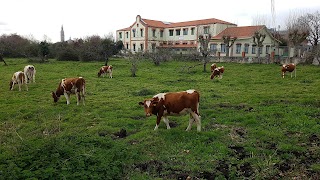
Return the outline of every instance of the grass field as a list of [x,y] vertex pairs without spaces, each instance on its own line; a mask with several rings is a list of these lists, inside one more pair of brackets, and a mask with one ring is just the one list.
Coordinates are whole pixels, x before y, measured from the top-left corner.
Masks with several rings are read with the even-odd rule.
[[[6,59],[8,66],[0,65],[0,179],[185,179],[189,176],[193,179],[320,179],[320,68],[316,66],[297,65],[297,78],[290,78],[290,73],[286,74],[286,78],[282,79],[279,64],[252,64],[216,63],[226,68],[223,79],[209,80],[210,72],[203,72],[202,65],[192,68],[188,73],[184,67],[195,65],[195,62],[181,62],[175,61],[165,62],[155,67],[149,60],[138,63],[137,77],[130,77],[131,63],[124,59],[111,59],[109,64],[114,65],[113,78],[98,78],[97,73],[103,62],[61,62],[53,60],[43,64],[33,63],[37,70],[36,83],[28,84],[29,92],[23,85],[20,93],[17,86],[13,91],[9,91],[9,81],[13,73],[30,63],[23,59]],[[156,116],[145,118],[143,108],[137,103],[160,92],[181,91],[194,88],[200,92],[200,112],[202,120],[202,131],[197,133],[195,123],[190,132],[185,131],[189,116],[169,117],[171,127],[168,131],[162,121],[157,132],[153,130],[156,122]],[[85,77],[87,85],[86,104],[77,106],[75,96],[71,96],[71,104],[67,105],[63,95],[55,105],[50,93],[55,90],[63,77]]]

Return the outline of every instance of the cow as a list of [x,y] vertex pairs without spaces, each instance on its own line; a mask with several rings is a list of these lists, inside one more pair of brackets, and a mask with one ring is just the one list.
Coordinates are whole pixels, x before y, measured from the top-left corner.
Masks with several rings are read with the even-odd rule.
[[219,79],[222,79],[225,68],[224,70],[224,66],[221,67],[219,67],[215,68],[211,74],[210,78],[213,79],[214,79],[215,76],[219,76]]
[[109,78],[112,78],[112,67],[113,69],[112,65],[108,65],[110,66],[102,66],[99,71],[98,73],[98,77],[102,76],[100,75],[106,76],[104,75],[108,73],[109,74]]
[[195,121],[197,125],[197,131],[201,131],[201,118],[199,112],[199,105],[200,95],[198,91],[194,90],[186,90],[188,91],[176,92],[160,93],[154,96],[150,99],[146,99],[142,102],[137,103],[144,107],[146,117],[150,117],[153,113],[157,117],[156,124],[154,131],[158,129],[161,117],[169,130],[170,128],[169,121],[167,116],[179,116],[184,115],[189,113],[190,115],[189,124],[186,130],[187,131],[191,130],[192,123]]
[[217,65],[214,63],[212,64],[211,65],[211,72],[213,72],[216,67],[217,69]]
[[24,84],[25,84],[26,89],[28,92],[28,86],[27,86],[25,74],[21,71],[17,71],[19,72],[15,72],[12,77],[10,83],[10,90],[13,90],[15,84],[18,84],[19,88],[19,91],[21,91],[21,85]]
[[62,79],[56,91],[57,92],[52,92],[52,95],[54,102],[57,102],[62,94],[63,95],[64,95],[67,101],[67,105],[71,104],[70,103],[70,96],[71,94],[75,94],[77,98],[77,105],[79,105],[82,97],[83,105],[85,105],[85,85],[86,87],[85,79],[81,77],[78,78],[68,78]]
[[24,73],[26,77],[26,81],[27,83],[31,82],[32,79],[33,83],[35,83],[35,78],[36,70],[34,66],[32,65],[28,65],[24,67]]
[[285,75],[285,74],[287,71],[291,73],[291,77],[292,79],[292,74],[294,70],[294,74],[296,78],[296,65],[294,63],[290,63],[288,64],[283,64],[281,68],[282,76],[284,79]]

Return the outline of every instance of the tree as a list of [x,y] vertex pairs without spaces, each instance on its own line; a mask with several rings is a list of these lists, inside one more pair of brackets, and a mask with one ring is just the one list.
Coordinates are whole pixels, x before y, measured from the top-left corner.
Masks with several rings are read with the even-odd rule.
[[260,58],[260,50],[263,46],[264,38],[265,40],[266,35],[259,32],[255,32],[253,38],[253,44],[256,46],[257,50],[257,55],[259,62],[260,63],[261,63]]
[[319,11],[315,11],[317,12],[313,13],[314,14],[308,13],[298,18],[298,22],[305,30],[305,32],[308,32],[308,36],[306,37],[307,41],[311,44],[312,48],[312,53],[316,59],[320,62],[319,55],[320,47],[319,49],[320,33],[320,15]]
[[134,54],[130,51],[129,51],[125,54],[127,54],[131,63],[131,67],[130,72],[131,70],[131,75],[132,77],[136,77],[136,73],[138,69],[138,64],[144,57],[144,56],[142,52],[138,52]]
[[163,62],[168,61],[171,57],[171,50],[172,49],[168,48],[155,47],[155,44],[152,44],[152,47],[153,45],[152,51],[145,53],[145,57],[152,60],[154,64],[154,65],[159,66],[161,62]]
[[293,56],[296,57],[300,57],[298,53],[297,54],[297,49],[302,43],[306,41],[309,33],[308,29],[300,22],[299,21],[299,17],[301,17],[303,16],[298,14],[300,13],[294,12],[296,13],[291,13],[288,17],[286,21],[286,28],[287,34],[286,32],[286,37],[289,47],[291,47],[293,50]]
[[41,41],[39,45],[40,57],[42,62],[45,62],[43,61],[47,60],[49,53],[49,45],[46,41],[42,41],[42,43]]
[[7,65],[4,59],[3,58],[1,52],[0,55],[0,63],[1,61],[4,62],[5,65],[7,66]]
[[232,47],[234,43],[237,39],[237,37],[232,37],[229,35],[223,35],[222,38],[223,41],[226,46],[226,57],[229,57],[229,51],[230,47]]
[[206,72],[206,66],[208,62],[209,61],[207,57],[210,53],[209,48],[209,43],[211,39],[211,35],[209,34],[205,34],[203,35],[199,35],[199,38],[198,38],[200,45],[200,53],[202,54],[203,60],[203,72]]

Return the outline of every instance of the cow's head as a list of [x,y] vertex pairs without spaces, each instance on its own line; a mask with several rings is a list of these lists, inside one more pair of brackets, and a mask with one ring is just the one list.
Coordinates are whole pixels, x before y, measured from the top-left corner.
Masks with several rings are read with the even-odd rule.
[[158,98],[152,98],[154,99],[149,99],[142,101],[144,102],[139,102],[139,105],[143,106],[144,108],[145,113],[147,117],[152,116],[150,115],[155,114],[155,111],[157,106],[159,102]]
[[97,75],[99,76],[97,77],[100,77],[102,73],[101,74],[101,70],[100,70]]
[[54,102],[57,102],[59,99],[59,95],[58,97],[56,93],[52,91],[52,94],[51,92]]

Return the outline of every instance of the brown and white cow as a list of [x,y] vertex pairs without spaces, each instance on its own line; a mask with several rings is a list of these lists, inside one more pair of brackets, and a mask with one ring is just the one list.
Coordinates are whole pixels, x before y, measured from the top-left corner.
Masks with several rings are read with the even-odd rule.
[[72,94],[76,94],[77,100],[77,105],[79,105],[82,97],[83,104],[85,104],[85,85],[86,87],[85,79],[81,77],[78,78],[68,78],[62,79],[56,91],[57,92],[52,92],[52,96],[54,100],[54,102],[57,102],[62,94],[63,95],[64,95],[67,101],[68,106],[70,103],[70,95]]
[[10,90],[13,90],[15,84],[18,84],[19,88],[19,91],[21,91],[21,85],[24,84],[25,84],[26,89],[28,92],[28,87],[26,83],[26,79],[25,74],[21,71],[17,71],[19,72],[15,72],[12,77],[10,83]]
[[98,77],[102,76],[100,75],[105,76],[107,74],[109,74],[109,78],[112,78],[112,67],[113,69],[112,65],[108,65],[110,66],[102,66],[99,71],[98,73]]
[[284,79],[285,75],[285,74],[287,71],[291,73],[291,77],[292,79],[292,74],[294,70],[295,76],[296,78],[296,65],[294,63],[290,63],[288,64],[283,64],[281,68],[282,76]]
[[189,124],[186,130],[189,131],[191,128],[193,122],[195,121],[197,125],[197,131],[201,131],[201,121],[199,111],[199,107],[200,93],[195,90],[186,90],[188,91],[176,92],[160,93],[154,96],[150,99],[147,99],[142,102],[137,103],[142,106],[144,106],[144,110],[147,117],[151,116],[153,114],[157,116],[156,126],[155,126],[154,130],[158,129],[161,117],[169,130],[170,128],[169,121],[167,116],[178,116],[188,114],[190,114]]
[[24,73],[26,77],[26,81],[27,83],[31,82],[31,79],[34,83],[35,82],[35,78],[36,70],[34,66],[32,65],[28,65],[24,67]]
[[219,76],[219,79],[222,79],[225,68],[224,70],[224,66],[221,67],[219,67],[215,68],[211,74],[210,78],[213,79],[214,79],[215,76]]
[[209,68],[211,68],[211,72],[213,72],[216,67],[217,69],[217,65],[214,63],[210,65],[212,66]]

